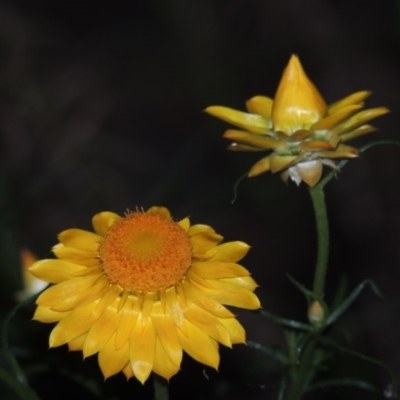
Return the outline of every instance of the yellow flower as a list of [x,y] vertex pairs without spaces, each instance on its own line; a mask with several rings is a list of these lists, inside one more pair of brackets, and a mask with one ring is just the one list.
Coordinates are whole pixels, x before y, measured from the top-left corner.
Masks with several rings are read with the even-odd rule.
[[111,212],[102,212],[93,217],[94,232],[77,229],[64,230],[58,237],[60,242],[52,250],[58,258],[38,261],[30,269],[35,276],[55,284],[38,297],[34,319],[46,323],[59,322],[52,331],[49,339],[50,347],[56,347],[67,343],[70,350],[82,350],[85,358],[98,352],[98,361],[105,379],[122,371],[128,379],[134,376],[144,384],[152,371],[167,379],[179,372],[183,350],[199,362],[215,368],[219,365],[218,343],[231,347],[232,343],[245,343],[245,331],[232,313],[222,304],[249,309],[260,308],[259,300],[253,292],[257,286],[247,270],[236,262],[242,259],[248,251],[249,245],[238,241],[219,244],[224,239],[208,225],[191,225],[188,217],[175,223],[166,207],[153,207],[146,211],[129,212],[123,218]]
[[290,177],[298,186],[303,180],[311,187],[315,186],[321,178],[323,165],[336,169],[335,159],[358,157],[358,150],[342,143],[365,134],[375,131],[374,127],[365,123],[374,118],[387,113],[388,109],[384,107],[362,110],[364,105],[363,101],[371,94],[367,91],[356,92],[331,105],[327,106],[315,86],[307,77],[297,56],[292,55],[282,77],[274,99],[263,96],[256,96],[246,102],[247,113],[221,106],[210,106],[204,111],[245,130],[227,130],[223,136],[234,141],[228,149],[238,151],[254,151],[273,150],[270,154],[260,160],[250,169],[248,176],[252,177],[268,171],[274,173],[279,172],[286,183]]

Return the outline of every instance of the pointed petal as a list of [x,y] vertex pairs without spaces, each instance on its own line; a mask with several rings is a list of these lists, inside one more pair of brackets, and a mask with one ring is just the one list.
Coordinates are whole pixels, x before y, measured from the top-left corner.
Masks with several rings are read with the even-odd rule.
[[195,224],[197,225],[192,225],[189,230],[188,233],[189,236],[192,236],[196,234],[201,232],[213,234],[215,233],[215,230],[210,226],[202,224]]
[[190,322],[186,321],[187,336],[178,331],[179,338],[184,351],[191,356],[191,357],[199,362],[214,368],[217,369],[219,364],[219,356],[218,347],[216,346],[216,342],[200,329]]
[[193,261],[191,268],[199,275],[204,278],[207,279],[232,278],[243,276],[247,276],[250,274],[249,271],[242,266],[238,264],[229,262],[214,261],[209,261],[203,262]]
[[125,376],[127,379],[128,380],[135,376],[134,375],[130,362],[129,362],[122,371]]
[[118,327],[121,315],[117,311],[117,302],[113,302],[115,304],[105,309],[102,315],[98,318],[89,331],[86,338],[83,349],[83,354],[85,358],[94,354],[100,351],[110,339],[114,334]]
[[69,312],[61,312],[55,311],[48,307],[46,307],[38,306],[35,311],[34,315],[32,319],[38,321],[46,323],[58,322],[59,321],[63,318],[67,316]]
[[52,248],[53,253],[57,256],[57,258],[88,267],[95,266],[101,266],[100,260],[98,256],[98,252],[83,250],[70,247],[66,247],[62,244],[58,244]]
[[164,351],[165,355],[169,358],[170,362],[176,366],[179,369],[182,359],[182,347],[180,343],[176,327],[172,319],[169,314],[165,314],[162,309],[160,301],[153,304],[153,309],[151,314],[151,318],[153,322],[156,332]]
[[265,151],[265,149],[248,145],[243,144],[234,142],[227,147],[227,150],[232,151],[243,151],[256,152]]
[[115,346],[116,350],[123,348],[128,342],[130,336],[133,328],[136,325],[140,312],[139,302],[137,298],[133,296],[129,296],[126,301],[125,305],[121,312],[121,317],[116,334],[115,341]]
[[354,115],[346,121],[338,126],[331,130],[331,132],[336,134],[341,135],[355,129],[366,122],[372,119],[376,118],[389,112],[388,108],[382,107],[377,108],[369,109],[361,111]]
[[348,96],[328,106],[328,113],[331,114],[337,113],[339,110],[350,105],[359,104],[363,105],[363,100],[364,100],[372,93],[369,91],[359,91]]
[[[249,112],[253,114],[257,114],[262,116],[267,120],[271,121],[271,115],[273,103],[273,101],[271,98],[264,96],[261,95],[253,97],[246,102],[246,107]],[[272,126],[272,121],[269,126],[270,129]]]
[[331,129],[340,123],[347,119],[363,107],[363,104],[353,104],[342,108],[334,113],[330,114],[324,118],[316,122],[311,128],[314,131]]
[[88,331],[96,320],[99,318],[99,315],[93,312],[93,310],[98,301],[93,302],[77,308],[60,321],[51,332],[49,342],[50,347],[55,347],[60,346],[82,335]]
[[254,279],[250,276],[243,276],[241,277],[224,278],[219,280],[221,281],[238,285],[251,291],[254,291],[258,286]]
[[154,206],[150,208],[145,212],[148,214],[156,215],[161,216],[165,218],[170,219],[171,217],[170,211],[165,207],[158,206]]
[[190,219],[187,217],[176,223],[186,232],[188,232],[190,227]]
[[269,158],[270,168],[272,173],[275,173],[280,171],[286,168],[288,168],[295,163],[299,161],[300,157],[298,156],[290,156],[292,155],[282,156],[275,153],[272,153]]
[[263,149],[274,149],[282,146],[282,142],[269,137],[265,135],[257,135],[243,131],[235,130],[232,129],[225,131],[223,137],[232,140],[249,145]]
[[197,306],[193,302],[188,301],[188,305],[184,311],[186,321],[189,321],[195,325],[204,332],[211,337],[217,341],[228,347],[232,346],[229,333],[221,323],[219,319],[213,315],[202,308]]
[[59,283],[68,280],[72,278],[71,273],[84,270],[87,268],[83,266],[76,264],[61,260],[51,259],[46,259],[35,262],[29,269],[29,272],[33,274],[37,278],[53,283]]
[[360,136],[373,132],[378,131],[376,130],[378,129],[373,126],[369,125],[363,125],[355,129],[341,135],[340,138],[343,142],[354,139]]
[[114,345],[115,341],[115,332],[107,342],[100,350],[98,356],[98,360],[100,368],[103,374],[105,379],[109,378],[110,376],[114,375],[123,370],[125,366],[129,363],[129,348],[128,341],[121,349],[116,349]]
[[230,335],[232,344],[240,344],[245,343],[246,338],[245,331],[242,325],[238,322],[236,318],[231,318],[227,319],[220,319],[220,321],[225,327],[229,333]]
[[358,157],[359,153],[357,149],[353,147],[346,145],[342,144],[338,146],[338,148],[334,151],[322,151],[314,153],[319,157],[322,158],[353,158]]
[[239,127],[253,133],[265,134],[268,130],[270,126],[270,122],[266,119],[259,115],[252,114],[239,111],[227,107],[221,106],[211,106],[204,110],[209,114],[213,116],[221,119],[231,124]]
[[184,314],[180,303],[177,296],[175,288],[173,286],[165,290],[165,301],[166,313],[170,315],[176,326],[181,329],[185,329],[184,318]]
[[309,141],[306,141],[302,142],[297,146],[299,150],[304,151],[310,151],[325,150],[329,150],[335,148],[329,142],[321,140],[313,140]]
[[187,298],[189,299],[198,306],[208,311],[217,317],[222,318],[231,318],[235,315],[230,311],[217,301],[207,296],[199,287],[194,284],[189,280],[184,280],[183,285]]
[[101,237],[95,233],[90,232],[85,230],[77,229],[69,229],[62,232],[58,235],[58,239],[64,246],[68,247],[97,252],[99,245],[100,240],[101,242]]
[[268,155],[255,163],[250,170],[248,174],[248,177],[254,177],[259,175],[270,170],[270,155]]
[[117,220],[122,218],[117,214],[112,212],[105,211],[97,214],[92,218],[92,224],[96,233],[101,236],[104,236],[109,227]]
[[180,368],[180,365],[176,365],[172,363],[165,350],[162,344],[161,345],[160,337],[156,337],[156,343],[153,370],[155,373],[163,377],[168,380],[178,372]]
[[321,177],[323,168],[320,160],[315,160],[311,161],[303,162],[296,164],[296,168],[301,179],[307,184],[311,187],[314,187],[319,181]]
[[211,233],[200,232],[191,236],[190,239],[192,245],[192,249],[193,253],[203,253],[209,250],[219,244],[224,238],[220,235],[215,233],[211,234]]
[[130,352],[130,363],[135,376],[143,385],[148,378],[152,370],[154,361],[156,333],[151,319],[148,320],[145,326],[142,326],[140,318],[133,329],[129,342]]
[[[229,242],[221,244],[210,250],[204,254],[204,258],[209,261],[216,261],[231,262],[235,263],[240,260],[246,255],[250,248],[250,246],[243,242],[239,241],[232,241],[234,242]],[[204,259],[201,256],[200,259]]]
[[200,288],[204,293],[220,303],[237,307],[242,308],[254,310],[260,308],[260,304],[259,300],[255,294],[251,291],[237,285],[228,283],[223,281],[213,280],[213,289],[205,288]]
[[82,351],[84,343],[86,339],[87,333],[84,334],[68,342],[68,347],[69,351]]

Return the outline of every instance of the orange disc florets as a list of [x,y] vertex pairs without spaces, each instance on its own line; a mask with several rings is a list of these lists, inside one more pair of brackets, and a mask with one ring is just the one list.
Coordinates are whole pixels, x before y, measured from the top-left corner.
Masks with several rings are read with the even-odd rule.
[[173,220],[162,215],[148,214],[144,212],[134,212],[117,221],[109,228],[100,244],[99,251],[100,258],[103,264],[103,268],[110,281],[132,291],[151,292],[174,285],[183,278],[191,263],[192,255],[191,245],[187,233]]

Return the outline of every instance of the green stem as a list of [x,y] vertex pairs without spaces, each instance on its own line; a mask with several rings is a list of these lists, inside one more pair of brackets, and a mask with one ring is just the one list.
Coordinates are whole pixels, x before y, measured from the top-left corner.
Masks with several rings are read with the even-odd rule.
[[169,394],[168,383],[165,379],[154,373],[153,374],[154,395],[154,400],[168,400],[169,398]]
[[318,241],[317,245],[318,245],[316,266],[315,270],[313,288],[313,292],[316,300],[321,301],[324,296],[324,289],[328,262],[329,248],[329,235],[328,220],[326,208],[325,197],[323,189],[323,186],[318,185],[309,189],[310,194],[313,205],[316,220]]

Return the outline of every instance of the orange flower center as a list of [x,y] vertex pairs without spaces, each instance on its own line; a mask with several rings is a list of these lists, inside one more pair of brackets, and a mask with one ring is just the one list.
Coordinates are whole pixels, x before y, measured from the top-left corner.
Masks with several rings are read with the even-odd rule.
[[141,212],[134,212],[115,222],[108,230],[99,246],[99,254],[103,264],[103,268],[110,281],[132,291],[151,292],[174,285],[183,278],[191,263],[192,257],[192,250],[188,235],[181,227],[170,218],[158,215]]

